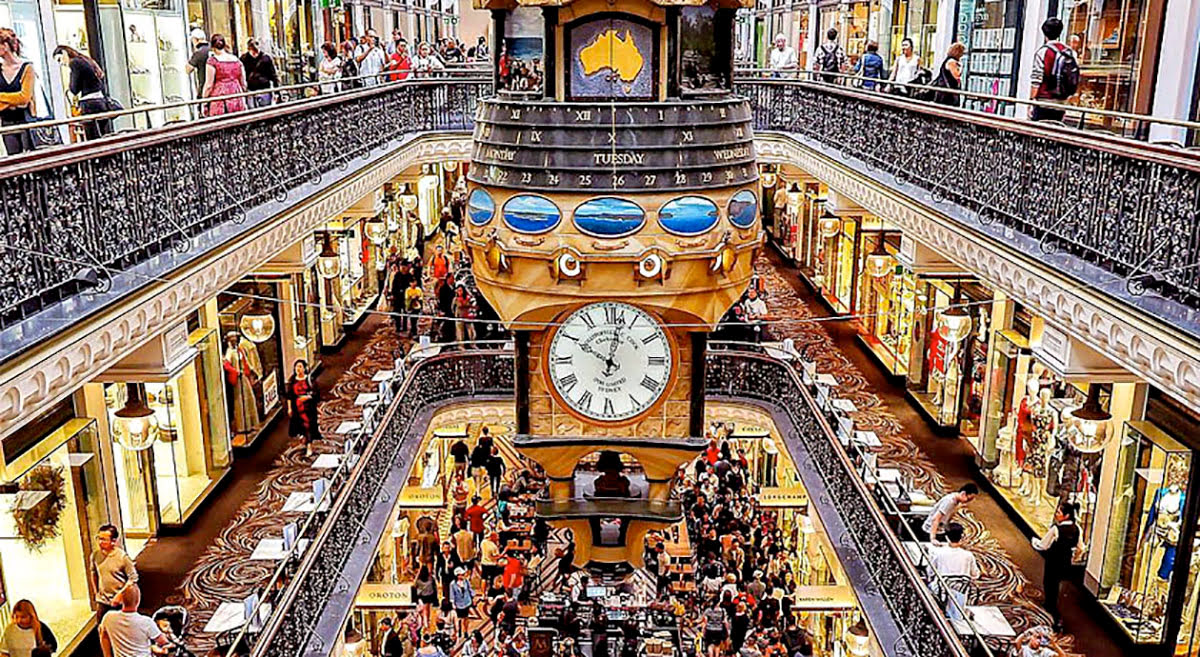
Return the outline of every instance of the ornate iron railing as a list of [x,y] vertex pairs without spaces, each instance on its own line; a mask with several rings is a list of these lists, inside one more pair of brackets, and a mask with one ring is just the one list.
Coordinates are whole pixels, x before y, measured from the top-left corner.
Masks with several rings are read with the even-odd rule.
[[0,171],[0,327],[14,323],[53,303],[88,289],[107,291],[113,276],[170,249],[186,252],[195,236],[224,224],[244,222],[248,210],[272,199],[285,200],[289,191],[339,169],[344,171],[350,161],[405,135],[429,131],[470,131],[478,97],[491,95],[491,82],[478,79],[404,82],[374,87],[255,112],[243,112],[182,125],[115,137],[6,160]]
[[935,202],[949,201],[959,205],[983,225],[999,224],[1038,239],[1045,255],[1062,250],[1126,278],[1127,291],[1138,296],[1150,287],[1168,298],[1196,308],[1200,305],[1200,160],[1195,153],[1168,147],[909,101],[885,95],[802,81],[748,80],[736,84],[737,93],[749,98],[755,113],[755,130],[789,132],[863,162],[868,169],[889,173],[897,185],[923,189]]
[[883,645],[885,654],[907,654],[919,657],[961,657],[967,653],[942,611],[935,605],[931,594],[908,560],[898,539],[889,527],[848,457],[840,448],[828,423],[815,410],[815,404],[790,366],[780,361],[758,354],[713,348],[707,355],[706,395],[758,400],[786,413],[796,432],[784,439],[801,445],[813,460],[834,506],[839,512],[865,566],[902,634],[898,640],[905,646]]
[[264,593],[264,600],[272,603],[273,610],[261,633],[253,637],[253,657],[294,657],[305,653],[313,638],[326,654],[332,649],[332,637],[321,637],[316,631],[318,622],[331,612],[344,619],[349,608],[328,609],[330,599],[339,585],[353,594],[360,583],[344,575],[354,548],[375,538],[368,526],[368,518],[381,503],[390,508],[395,499],[385,499],[384,483],[393,469],[408,470],[412,456],[402,448],[416,449],[425,427],[413,425],[422,411],[429,406],[455,398],[494,394],[511,394],[515,384],[513,351],[500,349],[471,349],[444,353],[417,362],[404,381],[397,396],[361,450],[358,461],[336,493],[326,519],[299,561],[287,587]]

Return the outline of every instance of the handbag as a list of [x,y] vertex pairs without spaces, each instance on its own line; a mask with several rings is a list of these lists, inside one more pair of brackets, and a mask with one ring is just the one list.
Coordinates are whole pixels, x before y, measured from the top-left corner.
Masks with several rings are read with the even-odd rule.
[[[28,133],[34,149],[61,145],[63,141],[61,132],[58,126],[43,126],[28,129]],[[32,123],[53,120],[54,116],[44,117],[38,117],[36,113],[36,97],[31,99],[25,110],[25,123]]]

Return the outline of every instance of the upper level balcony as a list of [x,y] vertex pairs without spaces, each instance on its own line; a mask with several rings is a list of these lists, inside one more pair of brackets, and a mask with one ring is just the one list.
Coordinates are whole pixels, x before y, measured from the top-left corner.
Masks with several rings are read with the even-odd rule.
[[[708,175],[743,184],[758,173],[742,171],[748,128],[753,128],[760,162],[805,158],[805,166],[840,183],[871,184],[870,195],[904,228],[904,217],[935,214],[942,241],[933,246],[985,264],[1004,257],[1028,264],[1024,272],[1053,272],[1059,279],[1014,278],[1005,282],[1051,305],[1064,321],[1087,316],[1085,302],[1159,331],[1159,337],[1135,344],[1125,356],[1189,391],[1200,390],[1196,359],[1178,356],[1200,337],[1200,159],[1190,150],[930,104],[810,80],[739,78],[732,91],[668,88],[655,108],[567,98],[566,89],[537,94],[495,88],[505,80],[477,74],[400,82],[296,100],[267,108],[56,147],[7,158],[0,169],[5,252],[0,264],[0,359],[7,361],[78,325],[81,319],[111,311],[137,291],[163,285],[185,264],[203,261],[235,236],[251,234],[284,209],[333,190],[408,145],[456,139],[466,149],[473,130],[479,143],[473,153],[472,180],[498,182],[493,176],[515,176],[502,184],[544,191],[556,169],[563,188],[612,194],[614,168],[630,189],[649,184],[639,166],[666,166],[665,152],[683,160],[653,186],[688,189]],[[1096,339],[1129,344],[1130,323],[1093,322]],[[1198,125],[1135,116],[1138,121],[1196,130]],[[718,126],[688,130],[688,122],[702,117]],[[513,111],[521,111],[522,130],[511,126]],[[580,176],[590,175],[594,185],[580,185]]]

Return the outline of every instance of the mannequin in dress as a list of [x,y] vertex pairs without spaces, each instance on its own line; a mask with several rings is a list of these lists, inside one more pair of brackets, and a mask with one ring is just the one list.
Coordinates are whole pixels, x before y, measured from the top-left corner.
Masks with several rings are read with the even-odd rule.
[[1187,466],[1183,461],[1173,460],[1168,464],[1164,486],[1157,490],[1149,510],[1143,535],[1143,541],[1148,540],[1154,551],[1161,546],[1161,554],[1151,584],[1151,598],[1165,600],[1168,591],[1170,579],[1175,563],[1175,558],[1186,499],[1185,487],[1187,475]]
[[1025,461],[1024,470],[1028,475],[1023,483],[1028,485],[1023,494],[1031,498],[1036,497],[1045,487],[1046,468],[1057,422],[1057,411],[1050,405],[1051,389],[1042,386],[1038,392],[1036,404],[1030,408],[1030,420],[1031,428]]
[[1028,457],[1033,429],[1032,412],[1037,403],[1040,386],[1037,377],[1032,377],[1027,380],[1026,387],[1026,393],[1020,401],[1017,408],[1015,438],[1013,442],[1015,455],[1015,464],[1020,473],[1020,480],[1019,493],[1026,496],[1031,485],[1027,474],[1026,461]]
[[[230,410],[234,433],[243,434],[251,432],[258,426],[260,418],[254,386],[261,375],[261,366],[258,361],[257,350],[236,331],[232,331],[226,334],[226,346],[223,356],[223,366],[229,388]],[[246,349],[242,344],[250,344],[250,350]]]

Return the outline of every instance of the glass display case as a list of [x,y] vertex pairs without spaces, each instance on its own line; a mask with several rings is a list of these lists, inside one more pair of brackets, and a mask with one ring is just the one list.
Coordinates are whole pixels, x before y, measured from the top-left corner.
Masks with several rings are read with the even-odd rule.
[[[183,16],[173,13],[144,9],[124,8],[123,13],[125,26],[124,37],[129,79],[131,107],[187,101],[192,98],[191,77],[186,71],[187,47]],[[149,112],[151,126],[187,119],[189,115],[187,108]]]
[[314,269],[308,269],[302,272],[292,274],[293,314],[293,338],[296,357],[304,360],[313,370],[318,366],[321,303],[319,285],[321,279]]
[[1176,572],[1175,555],[1181,538],[1180,531],[1184,518],[1187,488],[1193,464],[1191,451],[1151,423],[1142,421],[1126,422],[1120,445],[1112,505],[1097,594],[1101,604],[1136,643],[1159,643],[1165,640],[1164,632],[1167,602],[1173,578]]
[[880,43],[880,53],[886,57],[890,54],[886,65],[889,70],[897,57],[901,54],[903,39],[908,38],[913,41],[915,54],[920,58],[922,66],[932,69],[938,54],[933,52],[935,35],[937,34],[938,0],[898,0],[895,4],[889,44]]
[[[859,336],[889,372],[900,377],[906,375],[911,341],[913,311],[915,302],[916,278],[911,271],[901,267],[894,257],[889,257],[890,266],[887,275],[878,278],[871,276],[864,265],[860,274],[861,286],[859,309]],[[874,247],[874,242],[880,238],[876,235],[866,238],[863,251],[869,253]],[[895,250],[889,247],[889,254]]]
[[[1132,112],[1138,66],[1142,49],[1142,42],[1148,4],[1142,0],[1118,0],[1097,5],[1077,0],[1064,0],[1059,6],[1059,15],[1065,26],[1061,40],[1076,51],[1080,70],[1080,87],[1072,102],[1086,108],[1125,112]],[[1088,116],[1087,122],[1097,127],[1120,129],[1123,121],[1111,117]]]
[[91,548],[97,528],[109,521],[98,453],[99,430],[97,421],[89,418],[71,418],[36,440],[36,445],[6,465],[6,473],[18,487],[18,491],[0,495],[0,561],[2,565],[2,591],[10,602],[26,598],[34,603],[41,621],[45,622],[63,645],[71,643],[94,617],[89,581]]
[[853,301],[852,296],[855,283],[855,259],[858,234],[858,223],[852,219],[841,219],[839,232],[830,237],[817,233],[822,245],[817,257],[819,262],[814,282],[830,305],[838,312],[849,313]]
[[[225,374],[225,395],[233,447],[246,447],[254,441],[282,406],[280,399],[284,384],[282,357],[281,333],[277,328],[259,342],[254,340],[245,332],[242,320],[248,314],[254,312],[266,312],[278,327],[277,302],[268,300],[275,298],[273,286],[267,283],[244,282],[236,284],[229,292],[218,296],[220,330],[222,338],[221,351],[222,366]],[[256,298],[262,307],[254,309]]]
[[140,538],[156,534],[159,525],[178,525],[186,522],[215,483],[231,464],[231,439],[227,417],[219,336],[216,329],[202,328],[190,333],[189,344],[197,350],[193,360],[165,381],[154,381],[105,384],[104,392],[111,427],[116,414],[128,401],[128,384],[142,387],[148,407],[153,411],[158,423],[158,437],[149,449],[139,452],[125,449],[118,444],[114,451],[114,466],[126,534]]

